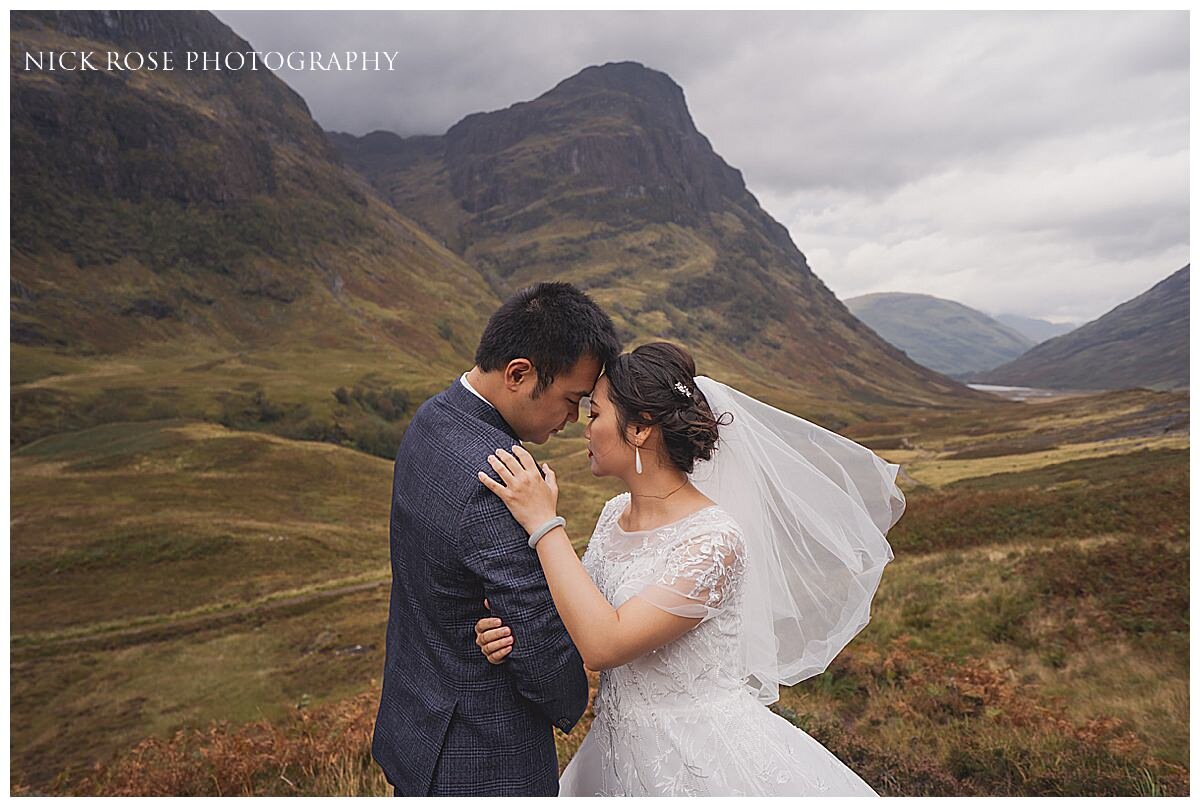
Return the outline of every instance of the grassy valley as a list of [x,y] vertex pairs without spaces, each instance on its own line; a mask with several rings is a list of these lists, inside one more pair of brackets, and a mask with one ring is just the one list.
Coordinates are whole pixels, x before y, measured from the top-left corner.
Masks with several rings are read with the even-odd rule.
[[[386,513],[390,465],[360,452],[193,422],[172,420],[104,427],[32,444],[14,454],[14,552],[13,703],[14,787],[32,792],[328,794],[385,793],[385,784],[368,757],[387,608]],[[865,422],[850,430],[890,460],[903,462],[908,511],[889,537],[897,557],[885,574],[867,627],[824,674],[787,690],[775,708],[834,750],[883,794],[1102,795],[1188,792],[1188,470],[1187,397],[1178,393],[1130,391],[1040,403],[1006,403],[969,415],[926,412],[907,420]],[[590,480],[578,425],[537,452],[560,469],[570,523],[589,525],[613,488]],[[586,732],[586,722],[559,743],[564,765]],[[573,532],[582,550],[587,529]]]

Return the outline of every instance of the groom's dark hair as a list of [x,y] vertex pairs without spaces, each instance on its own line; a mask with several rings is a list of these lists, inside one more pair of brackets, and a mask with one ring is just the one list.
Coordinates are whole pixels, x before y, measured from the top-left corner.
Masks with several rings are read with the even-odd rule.
[[485,372],[502,370],[515,358],[527,358],[537,371],[538,381],[533,394],[536,398],[550,385],[558,374],[570,370],[585,354],[595,357],[603,367],[620,353],[621,343],[610,318],[590,297],[571,284],[563,282],[541,282],[518,291],[505,301],[489,320],[484,330],[475,354],[475,363]]

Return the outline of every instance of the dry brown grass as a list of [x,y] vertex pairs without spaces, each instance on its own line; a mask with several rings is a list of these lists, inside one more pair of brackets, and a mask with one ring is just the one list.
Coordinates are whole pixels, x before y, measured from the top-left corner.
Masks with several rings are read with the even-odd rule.
[[[809,698],[802,686],[785,693],[775,710],[815,737],[884,795],[1185,795],[1190,787],[1187,768],[1152,757],[1142,739],[1119,718],[1106,716],[1077,720],[1067,716],[1065,699],[1048,697],[1021,680],[1014,668],[979,659],[957,662],[935,653],[911,648],[908,637],[900,637],[882,653],[869,648],[843,652],[830,672],[841,681],[840,712]],[[373,690],[314,710],[297,709],[284,720],[232,726],[222,722],[142,743],[73,784],[62,782],[48,792],[84,795],[388,795],[390,790],[370,756],[371,733],[377,700]],[[586,736],[592,716],[591,709],[570,736],[556,735],[561,770]],[[13,793],[33,793],[18,784]],[[593,695],[598,676],[590,675]]]
[[1189,775],[1186,767],[1155,758],[1139,735],[1120,719],[1109,715],[1074,720],[1066,717],[1066,699],[1049,697],[1027,683],[1013,667],[982,659],[954,660],[937,653],[911,648],[908,636],[898,638],[883,653],[868,647],[846,649],[828,673],[836,680],[837,705],[797,687],[784,698],[780,711],[814,736],[885,795],[1142,795],[1147,787],[1175,796],[1188,793]]
[[390,795],[390,788],[369,753],[377,700],[376,693],[368,691],[349,699],[312,710],[298,709],[280,722],[257,721],[236,727],[221,721],[204,729],[180,730],[168,739],[151,738],[143,741],[108,765],[96,765],[91,773],[65,791],[77,795],[132,796],[192,795],[231,796],[272,795]]
[[[370,754],[371,738],[378,700],[374,690],[314,709],[294,709],[283,721],[259,721],[235,726],[221,720],[201,729],[181,730],[166,738],[148,738],[107,764],[96,764],[88,774],[74,783],[62,780],[43,792],[21,784],[14,785],[13,794],[28,795],[39,793],[108,796],[204,795],[213,796],[309,795],[366,796],[391,795],[391,789]],[[593,715],[591,707],[569,735],[554,733],[562,772],[590,729]],[[590,697],[594,697],[599,675],[589,672]]]

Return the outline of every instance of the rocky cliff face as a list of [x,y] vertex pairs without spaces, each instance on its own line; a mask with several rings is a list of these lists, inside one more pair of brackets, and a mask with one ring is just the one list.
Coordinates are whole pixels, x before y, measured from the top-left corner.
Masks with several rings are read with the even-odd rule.
[[[630,200],[652,200],[646,209],[659,212],[658,219],[696,225],[704,214],[717,212],[746,193],[741,174],[716,155],[707,139],[696,129],[685,104],[682,89],[665,74],[627,62],[585,69],[533,101],[517,104],[500,112],[472,114],[445,132],[445,160],[450,172],[451,190],[468,211],[477,213],[499,207],[513,212],[544,199],[548,191],[593,191],[595,206],[608,201],[613,217],[631,219]],[[538,156],[543,168],[535,175],[520,171],[526,161],[497,158],[528,139],[553,137],[553,146]]]
[[829,395],[874,402],[907,402],[975,397],[973,391],[914,363],[855,319],[814,273],[783,227],[763,210],[737,170],[727,164],[693,123],[681,88],[667,75],[632,61],[588,67],[535,99],[492,112],[469,115],[440,136],[405,138],[381,131],[359,138],[337,132],[329,135],[344,157],[399,209],[439,235],[485,275],[499,296],[539,278],[567,279],[588,288],[607,305],[630,339],[669,338],[689,343],[721,369]]
[[[272,152],[281,147],[303,152],[310,158],[337,162],[336,154],[311,117],[303,99],[267,71],[193,71],[186,74],[109,70],[46,73],[24,72],[24,46],[11,51],[13,122],[22,125],[22,136],[13,138],[13,159],[71,184],[73,188],[133,201],[160,196],[187,203],[203,202],[226,203],[278,190],[282,178]],[[14,43],[64,45],[86,50],[100,45],[98,65],[104,67],[104,50],[177,51],[180,71],[185,50],[248,51],[251,47],[208,13],[85,11],[81,12],[16,12],[12,18]]]
[[105,423],[184,418],[350,445],[383,456],[393,456],[411,407],[470,364],[480,325],[499,302],[479,273],[379,196],[363,178],[345,167],[301,98],[267,70],[24,71],[25,51],[96,51],[103,69],[107,50],[174,51],[179,61],[190,51],[249,51],[251,46],[206,12],[18,12],[11,16],[12,219],[10,321],[12,444]]

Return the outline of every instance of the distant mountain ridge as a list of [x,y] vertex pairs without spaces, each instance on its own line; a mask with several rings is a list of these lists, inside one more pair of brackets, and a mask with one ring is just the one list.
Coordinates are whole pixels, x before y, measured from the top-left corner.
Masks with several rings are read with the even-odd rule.
[[1073,323],[1056,323],[1042,319],[1013,314],[991,314],[992,318],[1036,343],[1067,333],[1074,329],[1077,325]]
[[1035,343],[1029,338],[983,313],[960,303],[925,294],[894,292],[882,292],[857,296],[844,301],[852,312],[889,342],[902,350],[916,362],[947,375],[955,376],[990,368],[1015,358]]
[[1117,306],[1102,316],[1066,334],[1041,343],[1013,361],[971,378],[978,383],[1048,388],[1091,389],[1119,389],[1139,387],[1159,390],[1189,388],[1190,268],[1188,264],[1136,297]]

